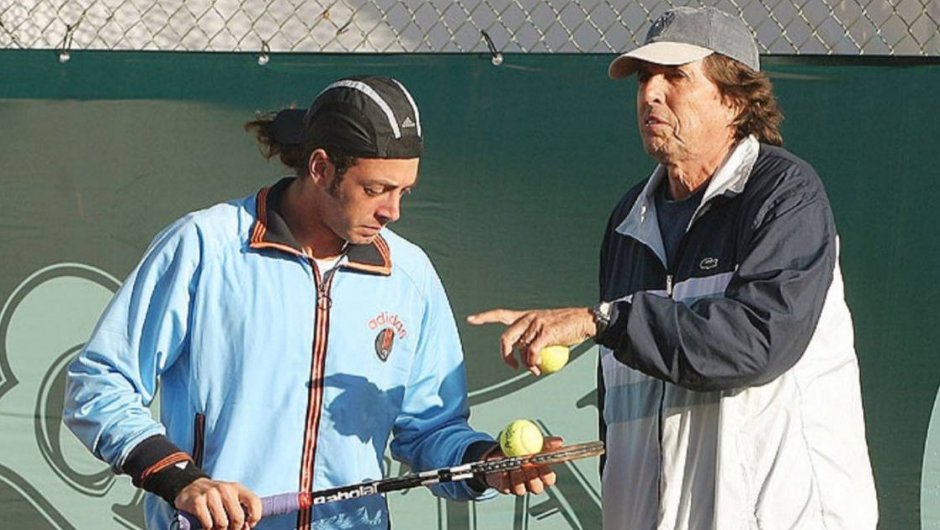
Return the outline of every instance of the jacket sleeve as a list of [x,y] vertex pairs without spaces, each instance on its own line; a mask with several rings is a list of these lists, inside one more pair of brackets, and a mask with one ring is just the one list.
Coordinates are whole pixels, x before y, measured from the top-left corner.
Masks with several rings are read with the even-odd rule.
[[751,235],[744,244],[744,253],[722,296],[699,299],[689,304],[643,292],[635,293],[631,301],[617,303],[617,319],[597,340],[612,349],[617,359],[642,372],[693,390],[720,390],[765,384],[785,372],[800,359],[815,330],[833,274],[836,257],[835,229],[828,201],[820,186],[793,185],[763,201],[750,226]]
[[[417,471],[453,466],[473,458],[485,444],[480,442],[495,443],[489,434],[475,431],[468,425],[469,409],[463,355],[453,315],[442,285],[432,266],[428,264],[424,290],[425,304],[414,361],[404,396],[401,412],[395,422],[391,447],[392,455]],[[478,491],[466,481],[431,486],[431,490],[436,495],[454,500],[465,500],[496,495],[494,490]]]
[[[114,471],[130,474],[138,487],[146,477],[161,471],[161,463],[179,464],[172,469],[182,468],[181,461],[192,459],[165,439],[165,428],[152,417],[147,407],[154,399],[160,377],[187,348],[191,298],[200,263],[201,241],[197,229],[184,217],[156,236],[142,260],[120,288],[101,317],[89,341],[68,367],[63,418],[67,426],[95,456],[109,464]],[[186,480],[192,481],[202,474],[186,473]]]

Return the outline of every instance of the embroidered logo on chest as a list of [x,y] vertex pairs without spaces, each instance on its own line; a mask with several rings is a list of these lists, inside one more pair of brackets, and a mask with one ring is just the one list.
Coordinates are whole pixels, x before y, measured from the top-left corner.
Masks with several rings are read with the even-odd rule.
[[711,257],[707,257],[702,259],[699,264],[699,268],[704,271],[713,269],[717,267],[719,262],[717,258]]
[[399,339],[404,339],[407,335],[407,330],[403,321],[399,318],[397,314],[391,314],[387,312],[383,312],[378,315],[369,321],[368,325],[370,330],[380,330],[375,339],[375,351],[380,360],[386,361],[391,354],[396,336]]
[[380,360],[386,362],[391,353],[394,342],[395,334],[391,328],[383,328],[377,335],[374,343],[375,347],[375,351]]

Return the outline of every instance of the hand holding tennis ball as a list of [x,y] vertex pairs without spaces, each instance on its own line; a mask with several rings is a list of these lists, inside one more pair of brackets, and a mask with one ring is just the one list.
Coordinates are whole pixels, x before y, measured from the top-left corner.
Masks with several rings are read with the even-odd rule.
[[520,419],[512,422],[499,433],[499,445],[505,455],[512,457],[523,456],[540,452],[543,445],[543,435],[537,426],[529,420]]
[[555,373],[566,365],[570,356],[570,350],[567,346],[559,345],[554,345],[543,348],[539,354],[540,361],[538,365],[541,374]]

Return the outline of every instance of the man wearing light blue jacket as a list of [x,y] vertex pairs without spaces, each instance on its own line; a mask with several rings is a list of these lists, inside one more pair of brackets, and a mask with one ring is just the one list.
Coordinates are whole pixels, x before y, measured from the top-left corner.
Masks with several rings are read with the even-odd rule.
[[[342,79],[325,87],[307,111],[291,109],[250,123],[269,159],[275,156],[297,173],[251,196],[189,214],[162,231],[109,305],[84,349],[69,367],[64,422],[97,457],[147,491],[146,514],[148,528],[170,528],[179,510],[193,514],[207,528],[253,528],[261,518],[260,495],[319,490],[381,477],[383,451],[391,438],[392,456],[417,470],[456,465],[499,452],[491,436],[471,429],[461,346],[448,300],[434,268],[422,250],[385,228],[400,217],[401,198],[415,186],[423,140],[419,111],[408,91],[395,79],[367,76]],[[390,528],[386,499],[373,496],[322,505],[290,515],[263,519],[259,529]],[[538,492],[555,481],[549,468],[433,487],[435,494],[460,501],[486,496],[488,487],[517,494]],[[153,420],[147,409],[160,385],[161,421]]]

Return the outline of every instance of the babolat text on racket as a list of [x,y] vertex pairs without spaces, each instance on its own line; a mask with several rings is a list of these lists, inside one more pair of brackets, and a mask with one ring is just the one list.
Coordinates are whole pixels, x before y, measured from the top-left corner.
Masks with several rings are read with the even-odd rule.
[[[314,507],[322,504],[409,489],[415,487],[467,480],[476,476],[513,471],[529,467],[558,464],[568,461],[598,456],[604,453],[604,444],[600,440],[567,446],[529,455],[478,461],[457,466],[426,471],[311,492],[285,493],[261,498],[262,504],[262,517],[290,513]],[[194,515],[181,512],[178,517],[179,530],[195,530],[201,527]]]

